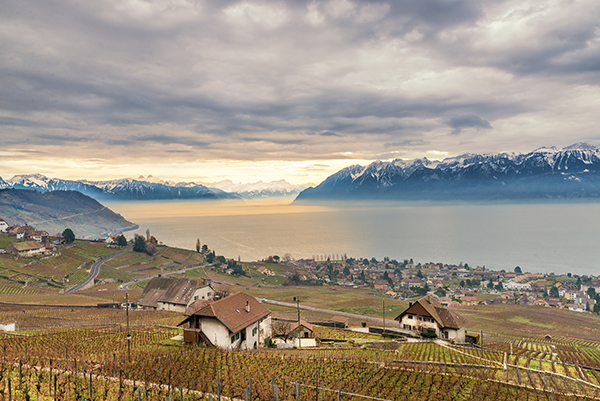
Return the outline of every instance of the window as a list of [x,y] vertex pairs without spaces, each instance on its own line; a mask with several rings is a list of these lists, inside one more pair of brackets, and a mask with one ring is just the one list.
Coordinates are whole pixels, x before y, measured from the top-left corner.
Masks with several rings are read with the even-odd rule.
[[232,335],[231,338],[231,343],[233,344],[235,341],[235,335]]

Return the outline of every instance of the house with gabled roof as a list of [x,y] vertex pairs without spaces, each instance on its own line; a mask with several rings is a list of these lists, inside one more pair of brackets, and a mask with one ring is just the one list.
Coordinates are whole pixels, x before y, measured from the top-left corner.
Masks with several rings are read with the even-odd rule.
[[34,241],[28,241],[24,242],[16,242],[12,243],[6,248],[7,252],[11,253],[18,257],[30,257],[39,255],[43,253],[45,249],[44,245],[38,243]]
[[400,324],[402,328],[419,333],[428,333],[431,335],[435,334],[439,338],[453,340],[460,343],[465,343],[465,330],[466,320],[453,311],[443,306],[431,295],[427,295],[409,306],[410,307],[395,318]]
[[210,284],[207,284],[205,279],[202,281],[198,279],[159,277],[155,277],[149,281],[144,289],[140,298],[138,304],[147,309],[162,310],[166,310],[184,313],[193,302],[197,300],[213,300],[215,291]]
[[0,233],[3,233],[8,231],[9,226],[1,217],[0,219]]
[[264,340],[271,337],[271,312],[257,300],[253,297],[241,292],[234,294],[216,301],[209,301],[199,300],[193,303],[184,314],[188,317],[177,326],[184,326],[184,341],[201,345],[212,346],[230,350],[237,349],[245,350],[258,348],[264,344]]

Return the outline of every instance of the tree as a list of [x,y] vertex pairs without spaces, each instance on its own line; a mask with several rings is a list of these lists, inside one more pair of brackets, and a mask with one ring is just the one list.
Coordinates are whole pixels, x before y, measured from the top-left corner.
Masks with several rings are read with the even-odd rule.
[[201,249],[201,244],[199,238],[197,238],[196,245],[196,251],[199,253]]
[[494,285],[492,279],[490,279],[487,285],[487,288],[492,289],[494,288]]
[[65,243],[69,244],[75,241],[75,236],[73,232],[70,228],[66,228],[62,233]]
[[464,280],[461,280],[460,283],[460,287],[464,288],[466,284]]
[[596,292],[594,287],[588,287],[587,292],[586,290],[587,295],[591,298],[595,298],[596,296]]
[[215,255],[214,252],[211,252],[207,254],[205,258],[207,263],[211,264],[214,263],[215,259]]
[[137,235],[136,235],[134,240],[133,251],[142,253],[146,252],[146,242],[143,236]]
[[120,235],[117,240],[117,245],[121,247],[128,245],[127,244],[127,240],[124,235]]
[[205,243],[203,246],[202,244],[202,251],[204,252],[208,251],[208,247]]
[[415,275],[420,278],[424,278],[424,276],[421,270],[418,270],[417,274]]
[[369,260],[366,258],[364,258],[362,262],[363,264],[364,265],[369,265]]
[[440,297],[445,297],[447,294],[446,290],[444,288],[440,287],[433,293]]
[[377,263],[377,259],[374,257],[372,257],[370,261],[371,263],[375,264]]
[[554,298],[558,298],[559,296],[559,292],[557,287],[553,286],[552,286],[549,291],[549,296]]
[[514,272],[518,274],[522,274],[522,268],[521,270],[520,266],[516,266],[514,269]]
[[149,241],[150,239],[150,231],[149,227],[146,231],[146,240]]
[[273,260],[277,263],[279,262],[280,258],[278,255],[274,255],[273,258]]
[[503,287],[502,283],[500,281],[494,288],[498,291],[502,291]]

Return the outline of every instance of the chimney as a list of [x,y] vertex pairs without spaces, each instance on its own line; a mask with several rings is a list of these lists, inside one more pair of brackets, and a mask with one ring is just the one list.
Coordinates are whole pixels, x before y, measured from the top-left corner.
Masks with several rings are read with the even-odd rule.
[[245,308],[246,312],[250,313],[250,307],[248,299],[246,302]]
[[206,286],[207,281],[205,277],[203,280],[203,285]]

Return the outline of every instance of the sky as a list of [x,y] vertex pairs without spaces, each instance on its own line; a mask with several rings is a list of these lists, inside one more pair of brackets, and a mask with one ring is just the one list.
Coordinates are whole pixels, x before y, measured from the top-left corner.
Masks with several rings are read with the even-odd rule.
[[105,0],[101,1],[59,0],[0,0],[0,176],[6,180],[16,174],[40,173],[63,179],[111,179],[152,175],[166,180],[212,182],[228,178],[240,183],[284,179],[293,184],[318,183],[343,167],[379,160],[424,158],[437,159],[469,153],[527,152],[542,146],[563,147],[579,141],[600,145],[600,2],[596,0],[475,0],[317,1]]

